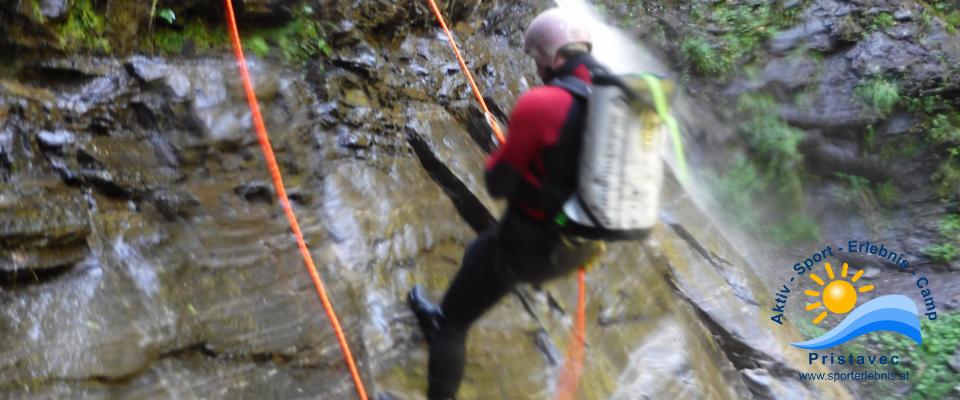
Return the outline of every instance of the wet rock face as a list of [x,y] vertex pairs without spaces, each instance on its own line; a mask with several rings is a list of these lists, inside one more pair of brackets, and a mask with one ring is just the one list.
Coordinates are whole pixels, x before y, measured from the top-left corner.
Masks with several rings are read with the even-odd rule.
[[[893,242],[919,264],[947,274],[951,263],[934,261],[925,250],[948,241],[935,228],[956,210],[957,197],[951,181],[938,189],[938,178],[956,166],[950,149],[957,143],[940,143],[930,138],[933,118],[957,114],[958,75],[960,71],[960,34],[944,17],[957,8],[950,2],[891,1],[883,0],[857,1],[816,0],[771,3],[772,21],[787,21],[734,61],[735,71],[724,77],[695,73],[686,86],[718,115],[738,115],[738,100],[772,98],[778,118],[804,135],[794,152],[803,158],[801,173],[804,189],[808,190],[806,215],[816,219],[823,226],[845,226],[849,230],[821,229],[822,241],[844,240],[851,235],[868,236]],[[648,7],[634,14],[640,27],[626,26],[668,55],[675,70],[688,70],[697,62],[684,54],[684,41],[703,36],[719,43],[724,35],[743,35],[692,23],[704,12],[714,17],[745,8],[742,3],[693,2],[686,8],[671,9]],[[884,185],[895,198],[885,205],[851,205],[843,196],[859,190],[839,176],[860,178],[872,190]],[[753,133],[725,136],[711,132],[703,138],[736,151],[720,158],[719,165],[728,165],[752,139]],[[747,157],[765,161],[764,151],[748,146]],[[729,117],[729,125],[744,127],[742,121]],[[877,97],[892,103],[887,107],[878,107]],[[759,160],[755,165],[764,173],[770,168]],[[701,157],[717,156],[717,152],[708,149]]]
[[26,278],[35,272],[71,265],[86,257],[88,252],[88,237],[91,232],[85,205],[83,199],[78,192],[68,189],[50,190],[42,188],[29,189],[25,188],[3,187],[4,192],[0,196],[0,241],[2,248],[0,255],[0,272],[11,280],[16,280],[15,274],[21,274],[19,278]]
[[[227,55],[182,59],[136,55],[120,59],[96,57],[44,57],[18,65],[17,80],[0,80],[0,393],[12,398],[349,398],[353,391],[340,355],[270,184],[232,59]],[[249,59],[255,87],[292,203],[371,393],[392,398],[421,398],[425,386],[426,350],[403,299],[410,286],[421,282],[438,298],[457,269],[465,246],[504,209],[483,188],[482,163],[493,142],[468,88],[423,4],[402,8],[400,3],[335,1],[327,11],[347,15],[336,34],[344,40],[320,69],[293,70],[271,60]],[[589,276],[588,353],[579,398],[681,397],[727,399],[783,397],[843,399],[847,393],[832,385],[801,385],[794,379],[800,362],[780,352],[792,338],[757,327],[766,320],[757,305],[770,303],[757,277],[678,186],[667,187],[669,221],[645,244],[617,244]],[[521,286],[472,329],[462,399],[551,398],[569,334],[576,289],[570,278],[535,289]],[[468,63],[497,117],[505,118],[518,95],[539,81],[518,46],[519,31],[539,5],[446,1]],[[256,9],[285,9],[286,1],[240,1],[251,19]],[[169,6],[213,15],[212,3],[184,1]]]

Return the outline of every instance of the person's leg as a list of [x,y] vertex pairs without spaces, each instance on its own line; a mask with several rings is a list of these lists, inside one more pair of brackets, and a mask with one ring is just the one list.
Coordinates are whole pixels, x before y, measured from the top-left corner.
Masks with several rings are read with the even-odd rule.
[[491,230],[483,233],[471,243],[464,255],[461,267],[451,283],[441,304],[443,319],[441,327],[430,344],[428,399],[452,399],[456,393],[464,373],[467,332],[472,324],[497,303],[513,286],[499,271],[496,233]]

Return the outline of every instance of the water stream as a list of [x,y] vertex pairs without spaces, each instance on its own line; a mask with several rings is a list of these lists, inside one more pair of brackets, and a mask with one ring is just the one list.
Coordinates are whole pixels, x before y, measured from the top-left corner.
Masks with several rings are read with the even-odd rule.
[[[3,266],[0,313],[0,391],[8,398],[349,398],[353,392],[335,342],[278,208],[248,121],[249,117],[229,55],[196,57],[66,57],[24,63],[16,80],[0,80],[0,128],[7,163],[2,199],[3,239],[17,246]],[[251,60],[255,85],[295,209],[371,391],[382,399],[421,399],[425,383],[426,349],[403,299],[410,286],[420,282],[438,297],[456,270],[465,245],[503,209],[482,190],[482,167],[486,146],[482,120],[441,36],[430,27],[398,36],[374,30],[337,50],[323,71],[292,68],[268,58]],[[687,398],[845,398],[847,393],[837,386],[799,383],[793,373],[803,362],[787,348],[794,332],[770,330],[764,309],[770,297],[746,245],[729,241],[734,233],[715,220],[701,177],[682,183],[668,179],[664,196],[664,221],[647,244],[617,243],[588,279],[588,352],[579,399]],[[521,286],[472,329],[463,399],[550,399],[571,325],[576,283],[564,278],[539,289]],[[478,72],[478,83],[497,109],[509,110],[519,93],[536,81],[530,63],[505,35],[483,34],[483,22],[467,20],[457,27],[458,38]],[[662,64],[623,34],[593,19],[596,56],[616,71],[665,71]],[[694,173],[713,153],[696,103],[682,96],[676,101]],[[561,1],[583,15],[596,15],[583,1]]]

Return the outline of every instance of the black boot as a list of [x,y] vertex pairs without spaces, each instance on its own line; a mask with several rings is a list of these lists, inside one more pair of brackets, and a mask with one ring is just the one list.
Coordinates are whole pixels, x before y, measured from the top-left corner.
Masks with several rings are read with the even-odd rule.
[[438,306],[429,299],[422,286],[416,284],[407,296],[407,303],[416,317],[420,327],[428,343],[431,343],[436,335],[440,331],[443,320],[443,316]]

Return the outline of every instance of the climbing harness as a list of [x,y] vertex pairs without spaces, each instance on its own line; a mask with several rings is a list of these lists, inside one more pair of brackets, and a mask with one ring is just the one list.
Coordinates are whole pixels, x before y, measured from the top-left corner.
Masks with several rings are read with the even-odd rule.
[[[572,398],[577,390],[581,374],[584,355],[585,335],[585,300],[586,284],[585,279],[586,265],[580,268],[578,272],[578,299],[572,334],[572,339],[567,348],[566,360],[557,384],[557,399],[564,400]],[[434,0],[427,0],[439,24],[443,30],[450,46],[460,66],[462,72],[467,79],[473,93],[484,113],[486,118],[498,141],[502,145],[505,141],[505,137],[483,98],[441,13]]]
[[367,400],[367,395],[353,358],[347,341],[305,241],[297,219],[287,196],[281,173],[274,154],[260,110],[245,59],[233,9],[232,0],[225,0],[228,29],[238,68],[240,73],[255,129],[277,196],[294,235],[305,265],[308,271],[340,346],[354,383],[358,397],[362,400]]

